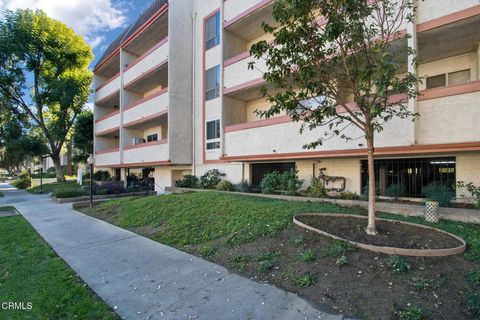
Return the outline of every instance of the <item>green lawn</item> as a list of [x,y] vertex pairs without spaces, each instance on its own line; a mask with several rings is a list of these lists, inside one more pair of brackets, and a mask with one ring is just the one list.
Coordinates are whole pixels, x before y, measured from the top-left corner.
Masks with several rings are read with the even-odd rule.
[[[93,209],[93,215],[111,222],[125,228],[147,227],[156,231],[152,238],[166,244],[178,247],[199,244],[223,237],[228,245],[234,245],[253,241],[261,236],[273,236],[284,228],[292,226],[292,217],[298,213],[318,212],[366,214],[365,210],[357,207],[347,208],[325,203],[290,202],[256,197],[213,192],[195,192],[197,193],[181,194],[134,199],[130,198],[108,201]],[[477,225],[447,221],[432,226],[454,233],[464,238],[470,246],[466,256],[476,261],[480,261],[480,227]],[[397,215],[385,214],[380,214],[381,217],[409,221],[428,225],[422,218],[408,218]]]
[[[68,189],[79,188],[81,188],[80,187],[75,180],[74,181],[58,182],[43,184],[43,188],[43,193],[54,193],[55,191]],[[42,190],[40,186],[36,186],[29,189],[27,190],[28,192],[33,193],[40,193]]]
[[107,305],[97,297],[64,261],[57,256],[54,252],[21,216],[0,219],[0,302],[22,302],[26,305],[30,301],[32,305],[31,310],[22,310],[12,311],[0,309],[0,319],[118,319],[115,313],[111,311]]
[[0,193],[0,197],[4,197],[4,195],[1,191]]

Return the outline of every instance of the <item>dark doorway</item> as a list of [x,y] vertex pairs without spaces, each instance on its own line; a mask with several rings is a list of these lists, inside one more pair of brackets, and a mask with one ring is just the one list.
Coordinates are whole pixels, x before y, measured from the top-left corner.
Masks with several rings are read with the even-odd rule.
[[266,174],[271,173],[275,171],[281,173],[295,169],[295,162],[290,162],[286,163],[269,163],[251,164],[251,183],[253,187],[259,187],[261,182],[263,178]]
[[[397,159],[385,159],[375,160],[375,177],[379,195],[385,195],[386,189],[395,184],[404,186],[405,194],[402,196],[409,197],[423,197],[422,192],[423,187],[435,181],[440,182],[448,187],[452,187],[456,182],[456,157],[443,157],[441,158],[419,158]],[[365,189],[368,182],[368,166],[366,160],[361,160],[362,194]]]

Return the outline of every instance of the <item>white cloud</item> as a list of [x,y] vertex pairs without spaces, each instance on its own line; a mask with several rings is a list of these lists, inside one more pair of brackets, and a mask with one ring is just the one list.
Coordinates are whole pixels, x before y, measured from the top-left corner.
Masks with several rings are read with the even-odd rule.
[[6,9],[13,10],[18,8],[41,9],[51,17],[61,21],[73,29],[78,33],[84,36],[86,41],[94,48],[102,43],[106,39],[102,36],[98,36],[98,32],[109,31],[126,25],[127,18],[123,10],[113,5],[111,0],[0,0],[0,16]]

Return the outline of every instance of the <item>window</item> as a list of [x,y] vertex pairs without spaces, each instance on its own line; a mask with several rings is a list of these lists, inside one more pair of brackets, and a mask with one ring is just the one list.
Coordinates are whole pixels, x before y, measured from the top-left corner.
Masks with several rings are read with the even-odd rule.
[[218,65],[212,68],[211,68],[206,71],[206,101],[214,99],[218,97],[219,97],[220,91],[220,66]]
[[147,142],[151,142],[158,141],[158,134],[150,134],[152,135],[148,135],[147,138]]
[[436,75],[438,76],[427,77],[426,88],[429,89],[451,85],[456,85],[465,83],[470,82],[471,77],[470,73],[470,69],[453,72],[446,74]]
[[218,11],[214,16],[210,17],[206,22],[205,28],[206,40],[206,50],[210,49],[220,44],[220,14]]
[[209,150],[219,149],[220,147],[220,120],[215,120],[211,121],[206,122],[206,149]]

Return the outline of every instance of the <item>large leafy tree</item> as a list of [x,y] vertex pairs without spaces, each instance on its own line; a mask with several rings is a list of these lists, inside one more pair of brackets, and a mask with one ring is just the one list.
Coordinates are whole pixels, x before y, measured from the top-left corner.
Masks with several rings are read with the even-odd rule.
[[87,110],[77,117],[77,119],[74,128],[72,139],[74,147],[77,152],[74,158],[74,162],[86,163],[88,156],[93,153],[93,142],[94,120],[94,116],[92,110]]
[[42,11],[23,10],[19,9],[15,12],[7,11],[3,19],[0,23],[0,99],[9,101],[10,113],[15,114],[24,114],[28,120],[39,128],[48,147],[48,154],[54,162],[58,181],[65,181],[60,161],[60,153],[67,137],[77,116],[82,110],[88,98],[92,74],[87,68],[93,57],[91,49],[81,36],[75,34],[73,30],[62,23],[50,18]]
[[[301,132],[306,129],[324,129],[317,139],[304,148],[316,148],[325,140],[335,136],[347,140],[362,138],[366,139],[369,174],[369,201],[367,234],[376,235],[375,217],[374,135],[384,129],[385,123],[395,118],[416,118],[416,113],[408,108],[407,100],[415,98],[417,79],[415,73],[408,71],[408,55],[413,56],[413,49],[406,46],[408,35],[402,31],[413,18],[413,8],[410,0],[381,0],[374,1],[360,0],[276,0],[273,11],[274,25],[263,24],[265,31],[274,35],[274,42],[261,41],[252,47],[251,52],[254,57],[266,60],[267,69],[264,76],[266,83],[261,92],[271,104],[270,110],[256,112],[261,116],[269,118],[286,110],[293,120],[302,123]],[[403,99],[393,98],[396,93],[406,93],[407,97]],[[415,59],[409,59],[413,65]]]

